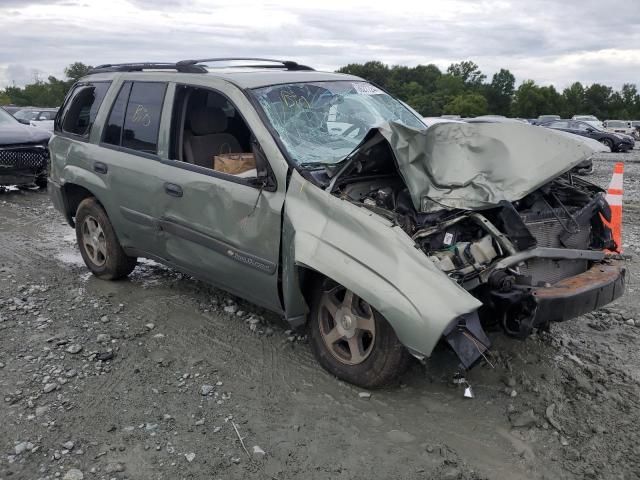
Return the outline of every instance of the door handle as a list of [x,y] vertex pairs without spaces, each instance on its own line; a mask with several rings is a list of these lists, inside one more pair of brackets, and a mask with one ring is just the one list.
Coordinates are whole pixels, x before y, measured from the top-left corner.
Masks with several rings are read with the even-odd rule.
[[169,195],[176,197],[182,197],[183,195],[183,191],[181,187],[179,185],[171,183],[165,183],[164,186],[165,192]]
[[93,166],[94,171],[97,173],[102,174],[106,174],[108,170],[108,168],[106,164],[101,162],[95,162]]

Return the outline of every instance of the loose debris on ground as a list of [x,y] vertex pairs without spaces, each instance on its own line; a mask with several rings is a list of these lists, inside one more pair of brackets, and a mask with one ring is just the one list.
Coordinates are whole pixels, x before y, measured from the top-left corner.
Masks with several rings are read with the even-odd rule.
[[[156,263],[143,260],[127,282],[102,282],[88,274],[76,249],[74,234],[40,191],[16,190],[0,193],[0,433],[0,479],[172,479],[183,478],[366,479],[370,478],[445,479],[622,479],[640,477],[640,445],[636,426],[640,423],[640,306],[635,271],[639,271],[640,237],[640,150],[625,154],[603,154],[596,160],[594,173],[586,178],[606,187],[616,160],[625,160],[624,259],[632,273],[626,296],[615,304],[520,341],[497,336],[487,361],[464,374],[464,382],[451,381],[458,372],[454,354],[441,347],[424,366],[416,363],[396,389],[366,392],[338,381],[320,369],[310,355],[304,334],[292,331],[274,315]],[[473,398],[465,398],[466,387],[471,386]]]

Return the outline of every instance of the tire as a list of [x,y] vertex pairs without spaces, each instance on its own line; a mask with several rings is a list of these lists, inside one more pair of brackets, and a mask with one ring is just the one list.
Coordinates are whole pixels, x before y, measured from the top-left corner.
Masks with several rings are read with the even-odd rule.
[[106,280],[115,280],[126,277],[136,266],[137,258],[126,255],[121,246],[104,208],[100,205],[93,196],[80,201],[75,217],[76,231],[76,236],[80,251],[86,265],[96,277]]
[[615,151],[613,142],[611,139],[607,138],[602,138],[600,141],[601,143],[610,148],[611,152],[613,152]]
[[[398,378],[410,364],[411,356],[399,341],[390,324],[376,311],[360,298],[340,285],[325,279],[317,282],[313,288],[308,328],[310,343],[314,356],[323,368],[340,379],[364,388],[378,388],[396,383]],[[353,344],[360,346],[354,356]],[[336,311],[333,315],[330,310]],[[339,307],[339,311],[333,309]]]
[[47,182],[48,184],[46,173],[45,175],[41,175],[35,178],[35,184],[38,188],[42,189],[46,189],[47,187]]

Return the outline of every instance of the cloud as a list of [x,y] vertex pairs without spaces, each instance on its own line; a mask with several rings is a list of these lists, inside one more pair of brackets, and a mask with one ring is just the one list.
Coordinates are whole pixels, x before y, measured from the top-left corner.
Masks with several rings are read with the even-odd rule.
[[28,74],[13,78],[8,66],[22,66],[28,73],[38,69],[45,77],[50,74],[61,76],[65,66],[75,61],[91,64],[131,61],[171,61],[186,58],[225,56],[259,56],[288,58],[323,69],[332,70],[347,63],[380,60],[386,63],[411,65],[433,63],[444,69],[451,63],[469,59],[474,60],[489,77],[500,68],[510,68],[519,81],[530,78],[545,84],[553,83],[560,89],[575,81],[605,83],[618,88],[625,82],[635,82],[640,66],[640,9],[625,0],[608,0],[604,14],[602,0],[583,0],[578,8],[573,3],[550,0],[450,0],[446,2],[401,0],[385,4],[361,0],[324,0],[319,4],[306,4],[298,0],[264,1],[234,0],[85,0],[80,3],[30,0],[0,0],[0,15],[3,19],[3,40],[0,46],[0,87],[12,81],[32,81]]

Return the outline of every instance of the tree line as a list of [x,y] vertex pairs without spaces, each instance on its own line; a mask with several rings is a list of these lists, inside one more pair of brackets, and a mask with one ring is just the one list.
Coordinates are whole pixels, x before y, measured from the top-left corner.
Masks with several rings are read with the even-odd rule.
[[92,67],[79,62],[75,62],[64,69],[66,79],[59,79],[54,76],[49,76],[46,81],[36,78],[34,82],[21,87],[11,85],[0,91],[0,105],[32,106],[39,107],[59,107],[62,103],[67,93],[73,84],[80,78],[86,75]]
[[[398,65],[390,66],[378,61],[371,61],[361,64],[350,64],[340,68],[338,72],[356,75],[375,83],[410,105],[424,116],[457,115],[464,117],[492,114],[534,119],[541,114],[557,114],[566,119],[575,114],[590,114],[602,119],[640,119],[640,95],[635,84],[625,83],[619,91],[605,85],[597,83],[586,86],[579,82],[574,83],[560,92],[553,85],[545,86],[538,85],[532,80],[525,80],[516,88],[515,76],[508,69],[500,69],[489,81],[474,62],[467,61],[451,64],[444,72],[432,64],[410,67]],[[10,86],[0,91],[0,105],[14,104],[20,106],[59,106],[73,83],[88,72],[91,67],[78,61],[65,68],[65,80],[50,75],[46,81],[38,80],[23,87]]]
[[525,80],[515,89],[515,76],[508,69],[500,69],[489,81],[474,62],[468,61],[451,64],[444,73],[434,64],[409,67],[396,65],[391,67],[376,60],[361,64],[350,64],[339,69],[339,72],[353,74],[374,82],[410,105],[424,116],[439,116],[445,114],[459,115],[467,117],[489,114],[502,115],[523,118],[533,118],[545,114],[556,114],[566,119],[576,114],[592,114],[601,119],[640,119],[640,97],[635,84],[625,83],[619,92],[608,86],[597,83],[586,86],[577,81],[560,92],[553,86],[539,86],[532,80]]

